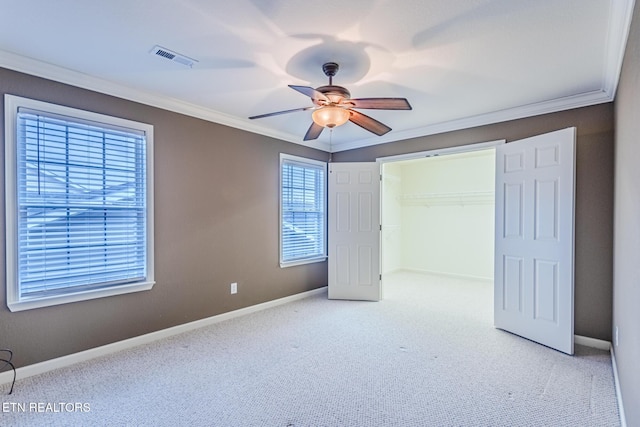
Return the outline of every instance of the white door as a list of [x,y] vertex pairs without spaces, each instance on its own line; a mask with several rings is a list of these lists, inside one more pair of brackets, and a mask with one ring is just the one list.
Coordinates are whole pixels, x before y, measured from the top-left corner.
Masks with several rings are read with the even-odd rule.
[[328,179],[328,255],[328,294],[330,299],[364,300],[377,301],[381,299],[379,238],[380,232],[380,165],[376,163],[330,163]]
[[496,218],[494,305],[494,322],[497,327],[566,353],[574,354],[574,197],[575,165],[575,127],[558,131],[501,145],[496,148]]

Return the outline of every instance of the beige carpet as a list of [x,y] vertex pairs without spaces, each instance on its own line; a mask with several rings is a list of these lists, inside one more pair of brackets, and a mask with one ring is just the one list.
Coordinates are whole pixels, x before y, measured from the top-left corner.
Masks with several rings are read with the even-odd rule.
[[[18,381],[13,395],[0,397],[3,407],[0,424],[16,426],[398,426],[620,426],[609,353],[576,345],[576,356],[571,357],[492,327],[492,286],[487,283],[408,273],[401,273],[385,280],[385,300],[378,302],[327,301],[326,295],[316,296],[46,374]],[[30,411],[34,403],[65,405]]]

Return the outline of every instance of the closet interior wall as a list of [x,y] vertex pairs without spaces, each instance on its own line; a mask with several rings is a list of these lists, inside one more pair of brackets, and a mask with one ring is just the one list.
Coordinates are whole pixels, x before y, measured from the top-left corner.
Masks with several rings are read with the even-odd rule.
[[495,149],[386,163],[383,166],[383,202],[382,221],[383,273],[405,270],[493,280],[494,245]]

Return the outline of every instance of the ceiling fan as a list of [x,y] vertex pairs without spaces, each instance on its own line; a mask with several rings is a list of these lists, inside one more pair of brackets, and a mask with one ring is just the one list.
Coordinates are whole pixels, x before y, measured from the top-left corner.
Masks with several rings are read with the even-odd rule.
[[325,127],[332,128],[343,124],[349,121],[379,136],[386,134],[392,129],[384,124],[353,109],[407,110],[412,110],[411,106],[406,98],[364,98],[352,99],[348,90],[341,86],[333,85],[333,79],[340,66],[334,62],[329,62],[322,66],[323,72],[329,79],[329,85],[314,88],[306,86],[289,85],[289,87],[311,98],[313,106],[275,112],[248,117],[251,119],[255,119],[301,111],[314,110],[312,116],[313,121],[304,137],[304,141],[317,139]]

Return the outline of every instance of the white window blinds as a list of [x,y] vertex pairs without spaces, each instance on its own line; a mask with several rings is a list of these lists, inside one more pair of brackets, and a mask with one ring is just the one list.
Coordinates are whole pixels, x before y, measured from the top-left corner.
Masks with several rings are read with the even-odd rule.
[[146,221],[146,149],[144,132],[19,107],[17,117],[16,171],[17,179],[17,258],[19,299],[44,297],[82,291],[145,280],[147,275]]
[[280,261],[282,266],[320,260],[326,259],[326,163],[291,156],[281,155],[281,250]]

